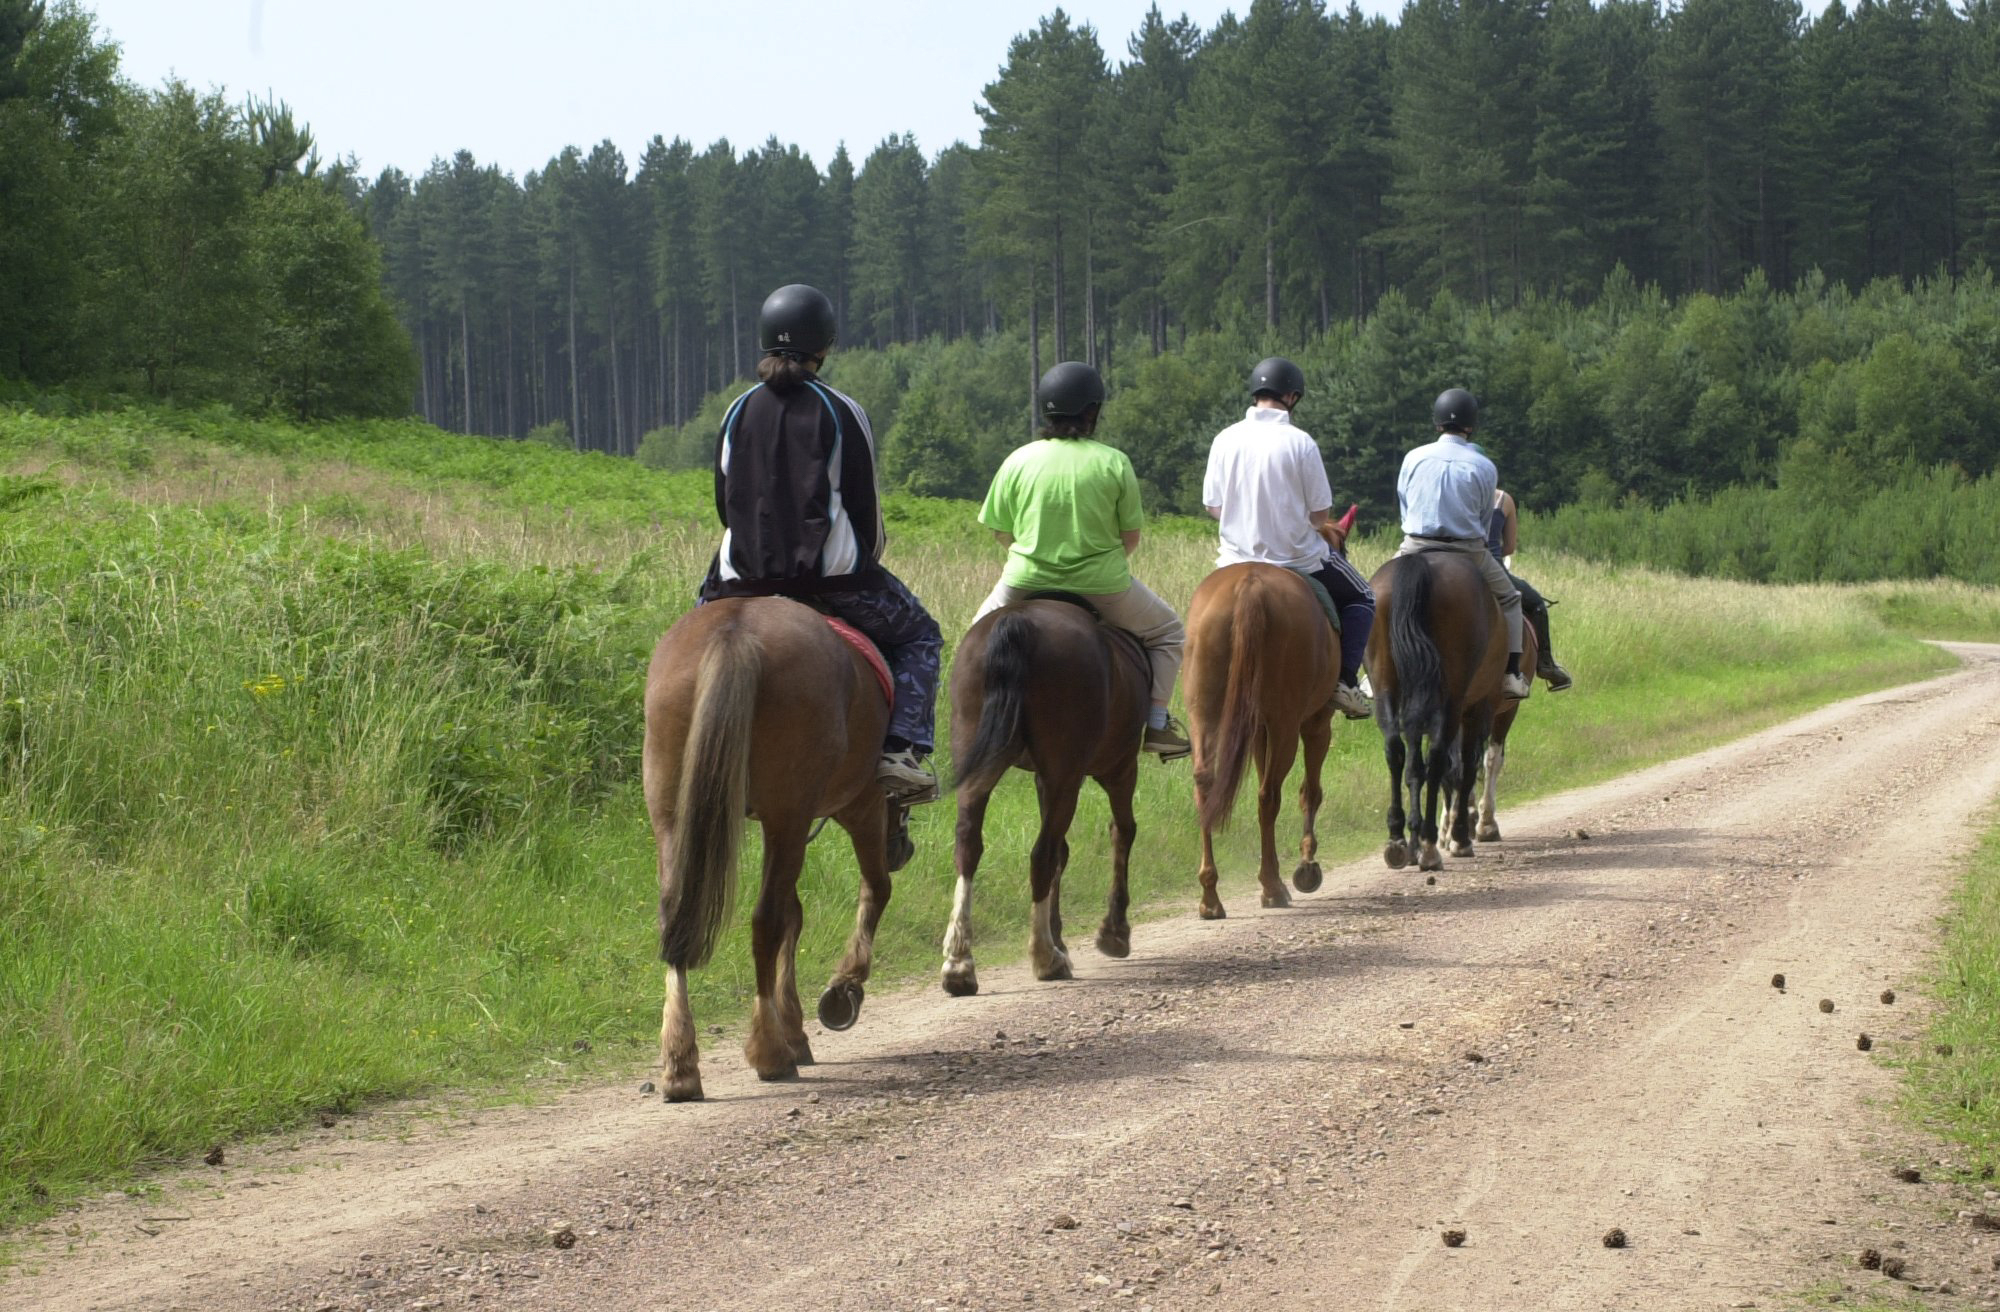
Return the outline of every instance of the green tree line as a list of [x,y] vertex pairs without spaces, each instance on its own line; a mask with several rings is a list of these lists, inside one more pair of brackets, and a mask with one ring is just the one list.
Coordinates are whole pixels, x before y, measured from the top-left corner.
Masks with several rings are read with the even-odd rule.
[[99,36],[89,15],[74,3],[0,0],[0,376],[46,386],[80,382],[154,398],[274,408],[304,418],[405,412],[415,381],[414,359],[382,285],[381,255],[356,211],[346,169],[323,168],[311,134],[277,101],[238,105],[173,80],[156,90],[139,89],[118,76],[115,46]]
[[709,394],[750,371],[756,304],[777,283],[810,280],[834,296],[848,346],[1011,336],[1019,351],[1008,385],[1018,410],[1038,369],[1058,357],[1104,365],[1181,348],[1191,333],[1236,332],[1293,348],[1374,316],[1392,290],[1420,307],[1442,291],[1479,307],[1594,300],[1615,270],[1670,297],[1733,292],[1755,274],[1783,289],[1814,275],[1844,286],[1965,273],[2000,251],[2000,17],[1989,1],[1869,0],[1808,15],[1792,0],[1411,0],[1395,24],[1307,0],[1258,0],[1208,30],[1155,9],[1117,51],[1059,9],[1011,42],[980,102],[980,139],[930,154],[904,133],[820,165],[776,138],[749,149],[655,137],[633,165],[610,143],[566,151],[520,181],[461,152],[413,179],[389,169],[369,188],[367,209],[423,360],[422,413],[448,428],[514,434],[557,420],[584,446],[631,453],[651,430],[685,423]]

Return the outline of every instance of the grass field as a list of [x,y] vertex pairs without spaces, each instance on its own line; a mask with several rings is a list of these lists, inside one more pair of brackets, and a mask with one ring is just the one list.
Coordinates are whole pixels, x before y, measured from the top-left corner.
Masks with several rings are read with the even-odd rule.
[[1928,1047],[1915,1054],[1908,1067],[1909,1110],[1931,1128],[1964,1146],[1972,1176],[1987,1180],[2000,1170],[2000,826],[1994,827],[1970,859],[1948,923],[1934,988],[1939,1004],[1931,1022]]
[[[639,682],[651,642],[682,609],[712,547],[707,478],[392,423],[303,430],[210,414],[52,419],[0,411],[0,957],[0,1221],[228,1138],[377,1098],[450,1088],[516,1095],[583,1074],[632,1071],[656,1050],[659,995],[651,847],[636,784]],[[1946,667],[1950,659],[1903,631],[1948,614],[1960,636],[2000,635],[1996,595],[1947,585],[1761,588],[1537,558],[1531,542],[1517,563],[1558,605],[1556,642],[1580,689],[1531,702],[1518,725],[1507,785],[1512,798],[1586,782],[1729,737],[1835,698]],[[955,644],[1001,561],[965,504],[898,498],[890,504],[891,564],[927,601]],[[918,812],[918,857],[899,878],[877,947],[882,979],[930,974],[950,901],[950,803]],[[1133,896],[1166,911],[1193,905],[1195,856],[1186,765],[1148,765],[1142,776]],[[1034,827],[1031,785],[1016,778],[995,799],[975,916],[984,961],[1015,953],[1025,937],[1025,854]],[[1373,726],[1337,730],[1321,832],[1329,856],[1353,855],[1378,841],[1384,781]],[[852,859],[831,834],[809,852],[801,977],[815,989],[837,953],[854,904]],[[1211,525],[1162,519],[1149,528],[1135,568],[1179,607],[1212,563]],[[694,986],[697,1024],[739,1024],[750,979],[741,923]],[[1073,922],[1092,920],[1105,892],[1104,806],[1087,795],[1066,887]],[[1253,862],[1250,826],[1238,825],[1219,854],[1240,898]],[[1356,562],[1372,569],[1392,545],[1382,533],[1356,543]]]

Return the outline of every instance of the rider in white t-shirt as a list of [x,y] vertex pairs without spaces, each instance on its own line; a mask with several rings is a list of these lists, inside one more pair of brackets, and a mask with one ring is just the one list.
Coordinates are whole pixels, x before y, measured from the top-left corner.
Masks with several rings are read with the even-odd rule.
[[1336,543],[1344,542],[1344,531],[1329,524],[1332,496],[1323,458],[1313,438],[1290,421],[1304,390],[1304,373],[1291,361],[1276,357],[1261,362],[1250,374],[1253,405],[1243,420],[1218,433],[1212,444],[1203,484],[1203,506],[1220,524],[1218,567],[1247,562],[1269,563],[1296,571],[1321,587],[1331,608],[1328,617],[1338,631],[1341,665],[1334,703],[1348,718],[1367,718],[1372,712],[1356,683],[1374,615],[1374,597],[1370,586],[1340,550],[1330,550],[1322,525]]

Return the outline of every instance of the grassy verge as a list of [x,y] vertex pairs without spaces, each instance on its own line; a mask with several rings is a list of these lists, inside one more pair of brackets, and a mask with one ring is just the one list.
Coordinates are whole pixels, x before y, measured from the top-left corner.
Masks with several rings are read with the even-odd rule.
[[[681,611],[712,546],[702,482],[613,461],[390,425],[312,432],[199,417],[159,430],[144,415],[61,422],[1,413],[0,614],[0,988],[0,1220],[21,1217],[158,1161],[366,1099],[445,1088],[517,1091],[593,1070],[629,1070],[657,1044],[654,871],[636,774],[638,685],[652,640]],[[1703,583],[1528,555],[1519,563],[1559,605],[1556,643],[1580,690],[1529,704],[1510,760],[1509,798],[1590,781],[1739,733],[1846,694],[1926,674],[1950,658],[1886,626],[1868,590]],[[891,564],[928,602],[955,643],[998,569],[998,551],[958,503],[897,499]],[[884,981],[933,971],[951,885],[949,804],[918,813],[918,858],[899,878],[877,950]],[[1134,896],[1158,909],[1192,904],[1194,858],[1186,767],[1147,767],[1140,788]],[[976,911],[982,960],[1012,955],[1026,935],[1025,855],[1035,826],[1031,785],[1016,778],[995,799]],[[1321,834],[1336,857],[1377,842],[1384,779],[1373,727],[1337,732]],[[810,987],[828,971],[852,917],[852,860],[832,831],[809,852],[801,974]],[[1141,576],[1180,606],[1213,561],[1208,525],[1158,521],[1136,557]],[[1089,795],[1072,833],[1070,920],[1087,925],[1105,894],[1104,805]],[[743,924],[694,984],[698,1023],[737,1023],[751,983]],[[1219,852],[1241,893],[1254,844],[1244,823]],[[2000,618],[1993,596],[1973,591],[1950,600],[1978,625]],[[1355,549],[1367,569],[1389,550],[1381,536]],[[759,854],[746,853],[746,904]]]
[[1930,1025],[1930,1046],[1913,1059],[1908,1070],[1909,1108],[1931,1128],[1967,1148],[1968,1165],[1975,1175],[1987,1177],[2000,1170],[2000,825],[1989,831],[1969,862],[1949,918],[1936,987],[1938,1007]]

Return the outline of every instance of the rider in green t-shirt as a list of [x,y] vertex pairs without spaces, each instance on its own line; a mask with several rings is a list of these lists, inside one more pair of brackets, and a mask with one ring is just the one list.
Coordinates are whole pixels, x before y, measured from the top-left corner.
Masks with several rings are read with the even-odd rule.
[[1088,365],[1065,361],[1048,370],[1036,391],[1042,436],[1014,451],[997,472],[978,519],[1009,547],[1002,578],[974,618],[1042,591],[1063,591],[1086,597],[1105,622],[1134,634],[1145,650],[1151,670],[1151,706],[1143,746],[1166,760],[1188,755],[1189,740],[1166,712],[1181,661],[1185,635],[1182,623],[1171,607],[1131,575],[1127,558],[1139,541],[1143,518],[1137,481],[1127,455],[1091,438],[1106,391],[1101,375]]

